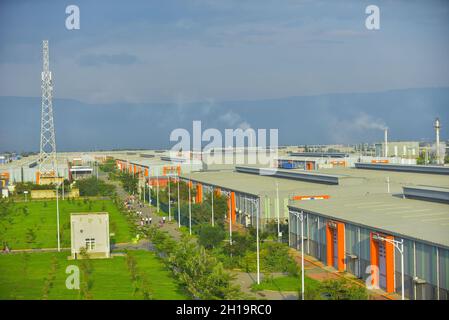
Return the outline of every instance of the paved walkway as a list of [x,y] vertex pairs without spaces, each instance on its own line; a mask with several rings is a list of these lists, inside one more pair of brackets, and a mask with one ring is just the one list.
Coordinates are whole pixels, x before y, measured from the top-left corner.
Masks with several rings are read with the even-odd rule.
[[[162,221],[162,217],[156,213],[156,209],[147,203],[146,202],[142,208],[138,206],[138,203],[134,203],[131,208],[132,211],[142,211],[142,217],[152,217],[152,225],[159,225],[159,222]],[[167,215],[166,219],[166,223],[161,225],[161,230],[167,231],[171,237],[178,241],[181,237],[181,232],[178,227],[177,221],[173,220],[169,222]],[[99,177],[116,186],[117,194],[122,202],[130,196],[123,188],[120,183],[121,182],[116,181],[108,180],[107,175],[101,173]],[[139,219],[137,217],[136,225],[139,225]],[[172,214],[174,214],[174,211],[172,207]]]
[[[255,292],[252,291],[251,286],[257,282],[257,273],[252,273],[232,271],[232,273],[235,277],[235,283],[241,286],[242,291],[257,299],[272,300],[298,300],[298,292],[279,291],[263,290]],[[283,274],[273,273],[273,277],[283,276]]]

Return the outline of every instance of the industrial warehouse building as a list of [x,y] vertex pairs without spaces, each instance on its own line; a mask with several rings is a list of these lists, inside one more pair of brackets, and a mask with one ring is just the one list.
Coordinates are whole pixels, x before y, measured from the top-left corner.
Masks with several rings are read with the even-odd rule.
[[[301,251],[301,230],[304,230],[304,252],[331,266],[340,271],[347,271],[362,279],[367,279],[370,274],[366,272],[369,265],[379,267],[379,287],[388,292],[401,293],[401,254],[391,241],[404,241],[404,262],[405,296],[410,299],[436,299],[445,300],[449,299],[449,205],[447,201],[449,192],[449,180],[447,175],[441,175],[380,171],[373,171],[357,169],[339,170],[340,174],[351,174],[345,185],[329,191],[330,199],[323,201],[294,201],[289,204],[290,216],[289,224],[290,230],[290,245]],[[390,180],[390,194],[386,188],[386,179]],[[431,184],[438,187],[418,186]],[[304,218],[301,226],[300,212]]]
[[[276,220],[278,215],[282,221],[289,220],[289,241],[291,247],[301,250],[301,224],[297,213],[304,213],[304,252],[341,272],[346,271],[362,279],[368,279],[367,267],[371,265],[379,268],[379,287],[389,293],[401,293],[401,254],[390,241],[404,241],[404,280],[405,296],[410,299],[449,299],[449,205],[447,201],[449,193],[449,181],[446,170],[437,174],[350,168],[323,169],[312,173],[289,170],[278,170],[276,175],[261,175],[261,168],[237,168],[233,171],[195,172],[180,177],[186,181],[191,181],[194,187],[203,192],[217,190],[230,198],[229,208],[233,221],[245,225],[254,225],[259,205],[261,226],[271,220]],[[316,175],[318,180],[314,181],[297,173]],[[279,187],[276,191],[276,181]]]

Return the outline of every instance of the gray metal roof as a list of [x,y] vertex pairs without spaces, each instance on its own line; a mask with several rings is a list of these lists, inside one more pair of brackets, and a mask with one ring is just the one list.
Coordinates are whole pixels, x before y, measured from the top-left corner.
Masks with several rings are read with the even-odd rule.
[[355,163],[355,168],[365,169],[380,170],[397,171],[410,172],[419,173],[438,174],[442,174],[449,175],[449,167],[441,166],[435,166],[413,165],[389,164],[384,164],[362,163]]
[[[339,176],[340,185],[327,185],[259,175],[247,174],[231,171],[199,172],[190,174],[192,180],[243,193],[271,197],[275,197],[276,191],[276,182],[279,182],[280,197],[295,195],[330,195],[330,200],[296,201],[291,202],[292,206],[325,216],[397,235],[417,239],[442,246],[449,247],[449,204],[437,203],[411,199],[402,199],[403,186],[421,186],[449,188],[449,179],[443,175],[422,174],[368,170],[348,168],[320,169],[319,173],[331,173]],[[390,194],[387,193],[387,176],[390,181]],[[190,176],[184,175],[184,179]]]
[[235,168],[237,172],[247,173],[251,174],[271,176],[272,177],[304,181],[309,182],[325,184],[329,184],[338,185],[339,181],[339,177],[335,175],[332,175],[307,171],[289,170],[284,170],[276,168],[267,168],[249,167],[237,166]]
[[364,196],[335,196],[328,200],[314,201],[296,201],[291,203],[291,207],[300,210],[311,212],[334,219],[359,225],[400,236],[417,239],[426,242],[442,246],[449,247],[449,205],[440,203],[436,203],[409,199],[404,199],[400,197],[389,194],[368,194]]

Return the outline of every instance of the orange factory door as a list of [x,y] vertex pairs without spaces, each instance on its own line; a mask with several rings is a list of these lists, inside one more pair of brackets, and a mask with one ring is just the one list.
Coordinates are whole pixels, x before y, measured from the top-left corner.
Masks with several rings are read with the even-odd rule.
[[[375,233],[371,233],[370,238],[371,265],[378,267],[379,273],[379,279],[373,278],[374,282],[382,289],[390,293],[394,292],[394,248],[393,244],[386,241],[381,240],[374,237]],[[381,235],[382,237],[391,240],[395,239],[391,236]]]
[[340,222],[329,221],[326,226],[327,265],[335,267],[339,271],[345,271],[345,240],[344,235],[345,231],[344,224]]

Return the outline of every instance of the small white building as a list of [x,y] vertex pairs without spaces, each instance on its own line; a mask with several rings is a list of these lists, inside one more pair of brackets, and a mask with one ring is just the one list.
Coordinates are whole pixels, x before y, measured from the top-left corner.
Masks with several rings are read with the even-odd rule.
[[110,258],[109,218],[109,214],[106,212],[99,212],[95,213],[71,213],[71,259],[81,259],[80,252],[84,247],[90,258]]

